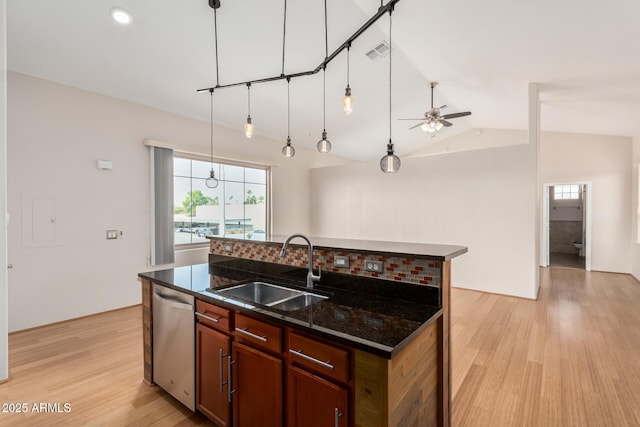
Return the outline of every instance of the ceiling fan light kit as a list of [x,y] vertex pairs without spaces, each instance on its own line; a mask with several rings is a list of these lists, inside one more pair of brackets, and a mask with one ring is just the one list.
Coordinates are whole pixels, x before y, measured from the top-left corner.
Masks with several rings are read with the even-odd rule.
[[[211,110],[211,124],[213,128],[213,90],[246,85],[248,90],[248,113],[245,125],[245,136],[250,139],[255,129],[250,114],[250,84],[270,82],[287,79],[288,129],[290,122],[290,110],[289,87],[290,79],[313,75],[323,70],[323,127],[322,138],[317,144],[318,151],[322,153],[329,153],[333,144],[327,139],[326,124],[326,66],[344,50],[347,49],[347,84],[343,101],[343,108],[347,116],[353,112],[353,100],[349,81],[350,61],[349,57],[351,44],[362,34],[379,19],[388,12],[391,26],[391,15],[395,5],[399,0],[390,0],[385,4],[381,4],[376,13],[358,29],[334,51],[330,55],[328,51],[327,18],[327,0],[324,1],[325,51],[325,58],[315,69],[306,71],[289,74],[285,74],[285,50],[286,34],[287,0],[284,1],[282,64],[282,71],[280,75],[241,82],[220,85],[219,72],[217,19],[217,11],[221,5],[220,0],[208,0],[208,4],[214,11],[215,62],[216,72],[216,85],[210,88],[198,89],[198,93],[206,91],[210,92],[212,97]],[[400,159],[394,154],[393,145],[390,137],[387,153],[381,161],[381,167],[384,172],[396,172],[400,166]],[[291,143],[291,139],[288,131],[287,141],[281,152],[285,157],[292,158],[295,154],[295,150]],[[210,179],[213,184],[214,178],[216,187],[217,182],[213,168],[213,129],[211,135],[211,162],[212,166]],[[390,123],[391,121],[391,104],[390,106]],[[383,159],[386,166],[382,165]]]
[[425,113],[423,118],[417,119],[398,119],[401,120],[411,120],[413,121],[418,120],[421,122],[409,128],[412,129],[419,127],[425,132],[430,133],[433,139],[440,130],[444,127],[451,127],[453,124],[447,120],[451,119],[471,115],[471,112],[465,112],[453,113],[442,115],[440,110],[446,108],[448,105],[443,105],[437,108],[434,107],[433,100],[433,96],[434,88],[439,84],[436,82],[430,82],[429,84],[431,95],[431,108]]

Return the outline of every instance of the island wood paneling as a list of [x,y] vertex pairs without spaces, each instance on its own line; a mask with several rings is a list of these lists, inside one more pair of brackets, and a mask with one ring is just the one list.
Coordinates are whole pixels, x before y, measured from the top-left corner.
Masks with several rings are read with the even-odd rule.
[[153,329],[152,320],[152,285],[150,281],[145,279],[139,279],[142,283],[142,291],[143,343],[143,359],[144,363],[143,380],[147,385],[153,385],[153,362],[152,339],[152,333]]
[[391,359],[386,359],[356,350],[355,359],[356,368],[355,389],[355,416],[356,426],[365,427],[427,427],[440,425],[439,395],[441,374],[438,366],[440,345],[438,344],[440,323],[434,322],[404,349]]

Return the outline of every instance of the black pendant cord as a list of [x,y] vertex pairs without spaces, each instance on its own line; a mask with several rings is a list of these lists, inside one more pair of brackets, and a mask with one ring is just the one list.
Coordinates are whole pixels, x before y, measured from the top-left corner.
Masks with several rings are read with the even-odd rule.
[[287,78],[287,111],[288,115],[287,120],[287,125],[288,129],[287,132],[288,134],[287,139],[287,143],[290,143],[290,78]]
[[325,61],[328,57],[328,32],[327,27],[328,29],[327,20],[327,0],[325,0],[324,3],[324,8],[325,34]]
[[211,170],[213,170],[213,140],[214,136],[213,115],[213,110],[214,106],[213,99],[213,94],[214,90],[210,88],[210,156]]
[[282,56],[282,65],[281,76],[285,76],[285,51],[286,33],[286,29],[287,7],[287,2],[288,1],[284,0],[284,9],[283,30],[283,35]]
[[392,144],[392,121],[391,117],[392,113],[392,89],[391,91],[392,83],[392,11],[390,8],[389,15],[389,144]]
[[350,49],[351,45],[350,42],[347,48],[347,87],[349,87],[350,79]]
[[250,93],[251,83],[247,83],[248,95],[248,118],[250,118],[251,104],[251,97]]
[[218,46],[217,25],[217,9],[214,9],[214,26],[215,48],[215,55],[216,77],[216,86],[220,86],[219,83],[218,54]]
[[323,132],[326,132],[326,66],[323,72]]

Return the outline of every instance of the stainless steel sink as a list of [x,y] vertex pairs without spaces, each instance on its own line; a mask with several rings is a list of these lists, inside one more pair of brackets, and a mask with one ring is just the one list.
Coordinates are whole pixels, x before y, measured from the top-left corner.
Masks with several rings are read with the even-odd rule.
[[292,311],[300,309],[313,304],[317,302],[327,298],[327,297],[315,294],[306,293],[294,297],[278,303],[271,306],[272,308],[284,311]]
[[267,306],[284,311],[293,311],[307,306],[327,298],[327,297],[320,295],[263,282],[250,282],[217,291],[215,292],[220,295],[225,299],[230,298],[228,301],[233,302],[232,298],[236,298],[250,302]]

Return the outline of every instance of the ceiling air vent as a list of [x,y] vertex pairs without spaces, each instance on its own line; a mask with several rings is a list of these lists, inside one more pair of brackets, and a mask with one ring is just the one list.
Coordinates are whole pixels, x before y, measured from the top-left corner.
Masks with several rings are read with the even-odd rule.
[[390,49],[389,45],[386,41],[382,41],[372,49],[366,52],[365,55],[370,59],[374,61],[378,60],[382,58],[387,57],[386,56]]

